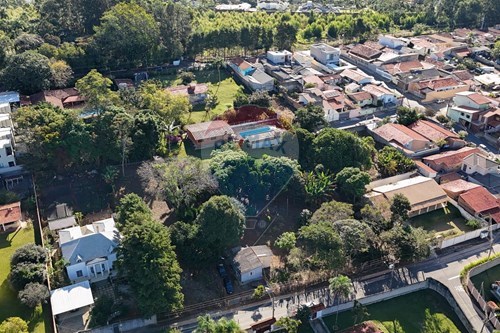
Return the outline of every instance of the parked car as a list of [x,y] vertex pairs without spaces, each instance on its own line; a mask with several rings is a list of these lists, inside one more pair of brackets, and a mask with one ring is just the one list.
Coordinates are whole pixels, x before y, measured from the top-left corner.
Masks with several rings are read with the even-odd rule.
[[225,277],[224,280],[224,286],[226,291],[229,295],[233,293],[234,291],[232,283],[229,277]]
[[221,263],[222,264],[218,264],[217,267],[218,272],[221,278],[226,278],[227,276],[227,272],[223,264]]

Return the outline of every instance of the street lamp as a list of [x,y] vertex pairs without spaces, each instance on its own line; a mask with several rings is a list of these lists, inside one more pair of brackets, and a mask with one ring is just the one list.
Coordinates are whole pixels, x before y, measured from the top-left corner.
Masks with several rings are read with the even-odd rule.
[[272,305],[272,317],[274,320],[275,316],[275,311],[274,298],[272,293],[272,289],[268,287],[265,287],[265,290],[268,295],[269,295]]

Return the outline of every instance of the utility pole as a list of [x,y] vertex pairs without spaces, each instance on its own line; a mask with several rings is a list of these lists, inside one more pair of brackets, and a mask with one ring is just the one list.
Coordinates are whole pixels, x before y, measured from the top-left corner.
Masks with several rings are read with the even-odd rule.
[[275,316],[275,309],[274,298],[272,293],[272,289],[268,287],[265,288],[267,294],[269,295],[272,305],[272,317],[274,320]]
[[492,224],[492,219],[491,214],[488,216],[489,220],[489,248],[488,259],[489,259],[493,250],[493,241]]

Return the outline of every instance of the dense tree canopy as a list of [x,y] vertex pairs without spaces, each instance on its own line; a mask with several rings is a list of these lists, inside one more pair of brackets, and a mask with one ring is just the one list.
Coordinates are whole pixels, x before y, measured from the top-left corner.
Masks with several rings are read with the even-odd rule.
[[358,168],[346,167],[339,172],[336,176],[335,179],[337,186],[337,190],[344,195],[351,199],[353,202],[362,197],[366,191],[365,186],[369,184],[370,180],[370,175],[367,173],[362,171]]
[[169,231],[165,226],[155,221],[148,221],[131,227],[124,236],[119,249],[119,269],[126,277],[134,293],[139,310],[146,316],[162,312],[182,309],[184,297],[181,291],[180,279],[181,270],[171,244]]
[[47,251],[41,246],[31,243],[23,246],[17,249],[12,256],[10,263],[12,267],[16,266],[19,263],[23,262],[37,264],[44,264],[47,259]]
[[383,177],[388,177],[403,173],[408,172],[412,170],[416,167],[413,161],[398,150],[390,146],[386,146],[381,149],[383,150],[378,151],[376,158],[376,165],[380,172]]
[[294,121],[302,128],[308,131],[315,131],[325,126],[327,123],[325,119],[324,111],[322,107],[311,104],[308,104],[307,106],[296,111]]
[[349,132],[332,128],[324,128],[313,141],[316,164],[322,164],[326,169],[336,173],[346,167],[356,167],[364,169],[371,167],[371,148],[367,143],[357,136]]
[[352,205],[347,203],[340,202],[333,200],[332,201],[323,203],[313,214],[310,220],[310,223],[317,223],[323,221],[333,223],[336,221],[341,220],[349,219],[353,218],[354,213]]
[[1,81],[7,89],[19,91],[25,94],[33,94],[50,87],[52,78],[52,74],[49,59],[45,56],[33,51],[28,51],[12,56],[7,62],[7,64],[1,73]]
[[141,197],[134,193],[130,193],[121,198],[117,210],[118,215],[117,224],[118,228],[123,232],[128,231],[134,225],[142,224],[152,220],[152,213],[150,209],[146,204]]
[[306,251],[311,257],[312,263],[324,268],[331,270],[341,269],[344,263],[343,248],[342,241],[339,234],[334,229],[332,223],[320,221],[320,222],[301,227],[299,231],[300,239],[304,242]]
[[22,318],[18,317],[9,317],[1,323],[0,324],[0,333],[28,333],[28,325]]

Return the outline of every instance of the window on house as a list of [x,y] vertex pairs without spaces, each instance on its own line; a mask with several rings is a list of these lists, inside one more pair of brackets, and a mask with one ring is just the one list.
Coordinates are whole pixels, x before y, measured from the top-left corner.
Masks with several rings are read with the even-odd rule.
[[15,163],[11,161],[10,163],[9,161],[9,167],[11,167],[15,166]]
[[77,277],[82,277],[83,275],[83,271],[82,270],[78,270],[76,273]]
[[7,156],[11,156],[12,154],[12,148],[10,147],[6,147],[6,154]]

